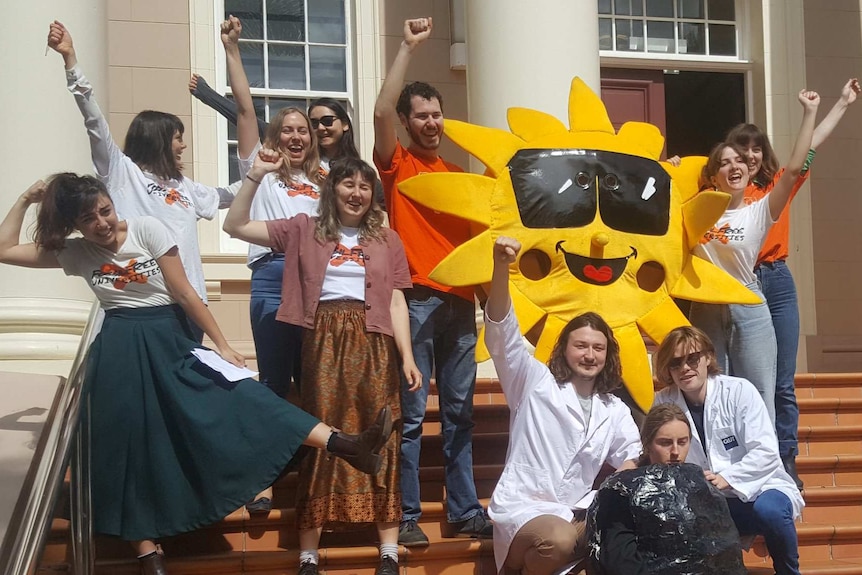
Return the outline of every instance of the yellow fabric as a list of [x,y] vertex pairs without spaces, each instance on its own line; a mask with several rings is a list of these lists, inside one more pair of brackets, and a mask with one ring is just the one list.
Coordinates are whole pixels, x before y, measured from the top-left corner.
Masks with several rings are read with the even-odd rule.
[[[639,406],[647,411],[653,400],[653,384],[643,335],[659,344],[671,329],[688,323],[673,302],[672,297],[719,303],[755,303],[758,298],[723,271],[690,253],[700,236],[723,213],[729,197],[719,193],[698,194],[698,181],[704,158],[686,158],[679,168],[660,163],[672,179],[668,232],[663,237],[621,232],[604,224],[598,211],[593,223],[579,228],[529,229],[522,225],[507,164],[514,154],[523,149],[586,149],[621,153],[658,161],[665,141],[656,126],[630,121],[615,132],[602,102],[578,77],[572,81],[569,104],[570,129],[546,113],[520,108],[510,109],[508,116],[511,132],[448,120],[444,127],[450,139],[486,164],[486,175],[469,174],[419,175],[401,189],[407,196],[433,209],[474,221],[479,234],[453,251],[430,275],[435,281],[452,286],[478,285],[491,281],[491,244],[502,234],[521,241],[522,253],[510,273],[510,290],[523,333],[545,320],[536,345],[536,358],[546,362],[564,324],[582,312],[596,311],[611,325],[620,344],[624,383]],[[607,285],[587,284],[576,279],[555,247],[562,240],[568,251],[589,258],[623,258],[636,249],[637,255],[629,258],[620,278]],[[533,261],[550,261],[546,276],[530,279],[521,272],[520,263],[529,254]],[[477,349],[477,360],[487,359],[487,349],[481,342]]]

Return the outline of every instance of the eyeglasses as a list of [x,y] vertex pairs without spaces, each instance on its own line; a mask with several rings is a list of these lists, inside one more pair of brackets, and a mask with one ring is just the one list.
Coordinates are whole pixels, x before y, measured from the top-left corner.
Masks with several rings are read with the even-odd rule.
[[331,127],[335,121],[339,119],[336,115],[326,115],[319,118],[311,118],[310,121],[312,129],[317,129],[321,124],[325,127]]
[[673,358],[668,364],[668,368],[673,371],[680,370],[684,364],[693,369],[697,368],[701,359],[705,354],[703,350],[695,352],[682,356]]

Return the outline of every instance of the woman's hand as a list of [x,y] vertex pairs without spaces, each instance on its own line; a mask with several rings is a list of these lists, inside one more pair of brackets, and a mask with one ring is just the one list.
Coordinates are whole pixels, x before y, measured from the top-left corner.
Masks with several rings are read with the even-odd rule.
[[503,236],[499,236],[494,245],[493,255],[495,263],[499,263],[507,266],[515,262],[521,249],[521,243],[513,238]]
[[238,46],[238,41],[241,35],[242,29],[241,21],[236,16],[231,15],[220,26],[222,44],[226,47],[225,48]]
[[803,89],[799,92],[798,97],[800,104],[807,110],[812,110],[816,111],[820,101],[820,97],[817,92]]
[[27,205],[36,204],[40,203],[42,200],[46,191],[46,183],[40,179],[35,182],[22,194],[21,199],[27,203]]
[[72,38],[69,32],[61,22],[55,21],[49,25],[49,32],[47,40],[48,46],[65,57],[74,53],[74,48]]
[[849,105],[856,101],[858,95],[862,90],[858,78],[851,78],[842,89],[841,98],[847,105]]
[[422,388],[422,376],[421,372],[414,362],[416,361],[405,361],[402,367],[403,373],[407,382],[409,392],[415,392]]
[[253,163],[253,169],[256,168],[260,170],[264,173],[270,173],[278,170],[282,167],[284,160],[283,156],[280,152],[265,147],[261,147]]
[[218,348],[218,352],[221,357],[230,363],[238,367],[246,367],[246,361],[243,355],[232,349],[229,345],[225,344],[224,346]]
[[719,474],[714,473],[708,470],[704,470],[704,475],[707,481],[713,484],[717,489],[721,491],[725,491],[731,489],[730,484]]

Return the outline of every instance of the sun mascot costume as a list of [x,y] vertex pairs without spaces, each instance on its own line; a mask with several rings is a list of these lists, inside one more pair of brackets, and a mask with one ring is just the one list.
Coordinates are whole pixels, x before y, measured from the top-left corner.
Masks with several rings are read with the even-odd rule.
[[[736,280],[707,261],[691,255],[691,250],[726,208],[730,196],[717,192],[698,192],[698,179],[705,159],[687,157],[678,168],[658,161],[665,141],[655,125],[630,121],[615,132],[602,101],[577,77],[572,82],[569,100],[569,129],[550,114],[522,108],[508,109],[509,132],[447,119],[445,135],[486,165],[486,174],[440,173],[418,175],[399,184],[400,191],[421,205],[471,221],[482,232],[454,250],[430,275],[435,281],[455,287],[489,283],[492,273],[492,245],[499,235],[515,237],[523,246],[518,261],[510,269],[510,291],[522,332],[538,334],[535,357],[546,362],[565,323],[582,312],[596,311],[610,324],[620,345],[625,385],[639,407],[645,411],[652,405],[653,387],[644,335],[659,343],[673,328],[689,324],[672,297],[710,303],[759,303],[759,299]],[[476,357],[481,361],[489,357],[481,336]]]

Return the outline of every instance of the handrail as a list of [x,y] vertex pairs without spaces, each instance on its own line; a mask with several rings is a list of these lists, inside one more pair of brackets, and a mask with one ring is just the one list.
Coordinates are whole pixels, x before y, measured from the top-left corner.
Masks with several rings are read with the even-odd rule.
[[[0,573],[7,575],[32,575],[36,570],[50,531],[55,505],[63,484],[72,449],[78,454],[85,455],[88,450],[80,448],[82,443],[87,443],[88,435],[77,433],[84,396],[84,377],[89,347],[101,328],[104,313],[96,301],[91,309],[69,376],[58,388],[35,454],[36,468],[32,469],[25,488],[30,490],[22,495],[26,498],[20,514],[10,526],[6,538],[10,545],[0,558]],[[90,534],[89,475],[79,477],[73,492],[73,552],[75,559],[75,574],[80,575],[92,575],[93,569],[92,538]],[[73,479],[77,471],[87,473],[89,468],[79,462],[73,468]],[[86,527],[76,526],[76,520],[86,523]],[[87,431],[86,426],[79,427]]]

